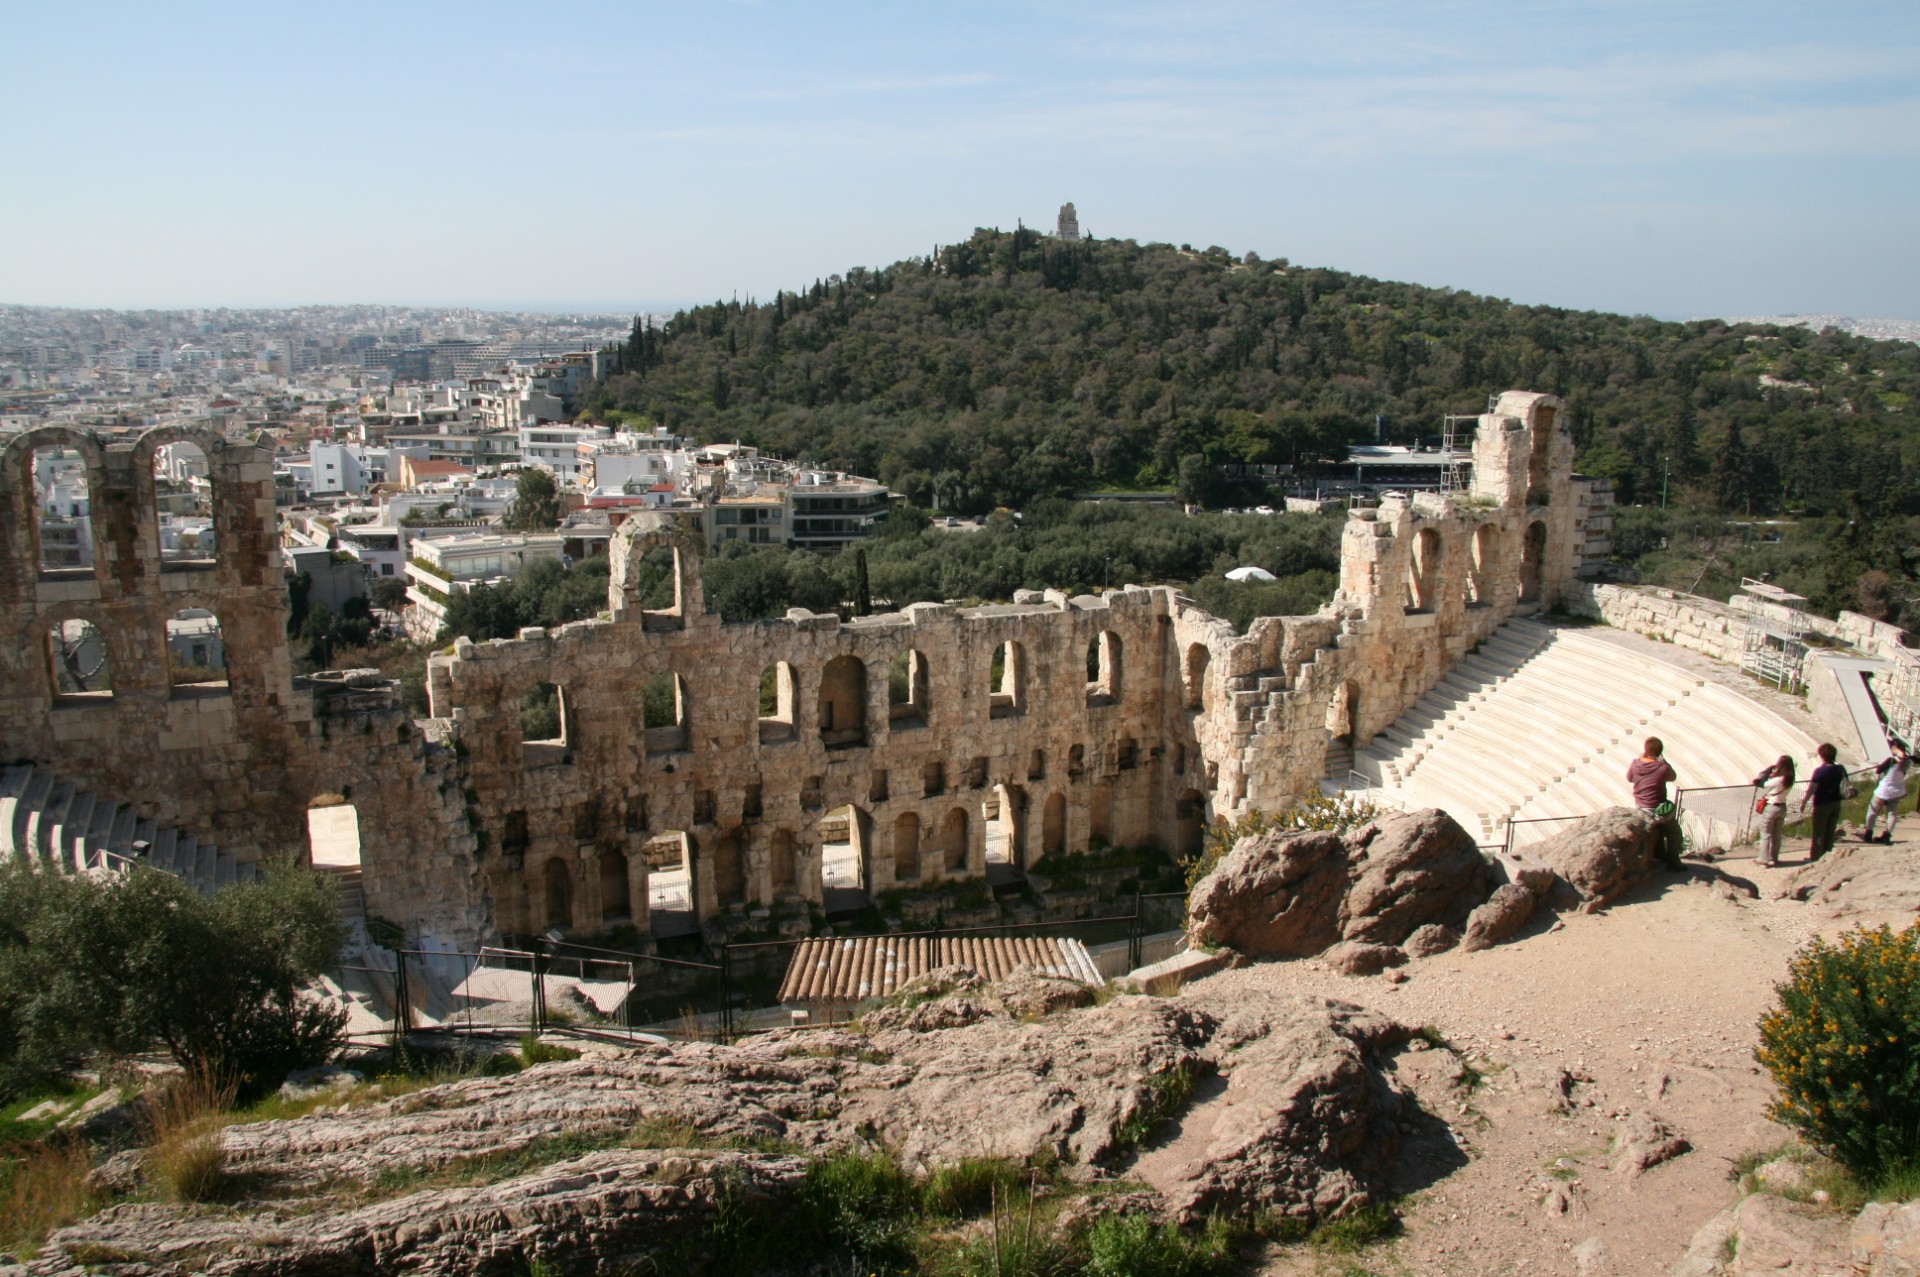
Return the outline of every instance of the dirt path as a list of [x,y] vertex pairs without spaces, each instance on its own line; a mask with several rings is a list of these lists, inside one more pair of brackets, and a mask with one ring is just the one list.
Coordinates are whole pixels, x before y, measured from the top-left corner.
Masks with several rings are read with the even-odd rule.
[[[1271,1252],[1261,1272],[1272,1274],[1386,1275],[1615,1274],[1648,1277],[1665,1272],[1703,1221],[1735,1199],[1728,1169],[1739,1155],[1778,1144],[1787,1134],[1764,1117],[1772,1085],[1752,1059],[1756,1023],[1793,952],[1816,930],[1830,933],[1862,920],[1912,921],[1913,896],[1874,895],[1867,915],[1846,912],[1846,887],[1827,893],[1824,883],[1849,876],[1830,858],[1811,904],[1771,898],[1794,884],[1798,864],[1771,871],[1735,861],[1727,871],[1759,888],[1757,901],[1701,870],[1686,878],[1664,876],[1604,914],[1545,920],[1522,940],[1477,954],[1450,953],[1405,967],[1405,982],[1341,976],[1315,962],[1264,964],[1198,981],[1184,995],[1202,1003],[1230,1003],[1237,991],[1278,986],[1345,999],[1439,1031],[1458,1052],[1409,1050],[1395,1066],[1427,1107],[1447,1121],[1468,1163],[1405,1200],[1405,1235],[1353,1257]],[[1690,1141],[1691,1151],[1633,1175],[1621,1149],[1659,1122]],[[1905,873],[1915,848],[1867,849],[1882,885],[1888,872]],[[1184,1147],[1204,1138],[1195,1112],[1174,1140]]]

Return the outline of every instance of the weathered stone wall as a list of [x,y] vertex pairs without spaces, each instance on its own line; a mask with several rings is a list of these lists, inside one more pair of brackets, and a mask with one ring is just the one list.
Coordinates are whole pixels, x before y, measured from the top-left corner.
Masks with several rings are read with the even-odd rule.
[[[661,515],[635,516],[611,543],[609,610],[602,618],[483,644],[462,639],[428,665],[432,718],[411,723],[388,690],[357,680],[291,678],[268,457],[254,448],[195,434],[213,465],[220,547],[216,562],[190,568],[160,562],[155,528],[151,449],[183,432],[160,430],[113,448],[51,430],[22,435],[1,457],[0,608],[10,629],[0,713],[15,755],[46,765],[248,856],[304,852],[306,806],[319,795],[342,794],[358,808],[367,909],[421,936],[469,943],[491,933],[647,921],[649,864],[687,863],[695,912],[704,918],[784,897],[822,899],[822,847],[851,840],[867,891],[982,875],[990,812],[1000,813],[1004,858],[1019,865],[1104,842],[1197,850],[1206,817],[1284,805],[1323,775],[1332,738],[1362,742],[1395,719],[1503,619],[1569,598],[1585,505],[1557,399],[1511,391],[1479,423],[1469,492],[1395,497],[1354,513],[1343,535],[1340,593],[1319,615],[1259,619],[1243,637],[1169,588],[1128,588],[1093,597],[1026,591],[1013,604],[965,609],[935,603],[851,621],[798,611],[779,621],[724,626],[700,599],[697,535]],[[26,475],[33,447],[69,441],[87,456],[94,500],[97,570],[39,573]],[[225,688],[182,691],[168,685],[164,618],[190,601],[219,614],[233,678]],[[55,698],[41,635],[68,614],[93,618],[113,648],[113,694]],[[677,568],[674,605],[650,612],[639,599],[640,560],[670,552]],[[521,698],[544,684],[558,690],[558,734],[523,740]],[[646,725],[647,688],[659,678],[674,711],[670,722]],[[762,671],[775,704],[762,711]]]

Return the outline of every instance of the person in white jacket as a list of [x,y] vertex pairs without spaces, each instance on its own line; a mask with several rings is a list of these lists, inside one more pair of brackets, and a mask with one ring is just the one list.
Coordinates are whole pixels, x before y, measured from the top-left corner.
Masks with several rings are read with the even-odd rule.
[[1787,799],[1795,783],[1795,766],[1791,756],[1783,755],[1758,775],[1753,783],[1762,790],[1759,812],[1762,824],[1762,842],[1758,862],[1763,867],[1775,867],[1779,858]]
[[[1891,743],[1892,754],[1877,768],[1879,777],[1866,816],[1861,838],[1864,842],[1890,843],[1898,813],[1898,805],[1906,793],[1906,779],[1911,760],[1904,744],[1894,739]],[[1884,831],[1877,839],[1874,833],[1876,822],[1881,815],[1886,816]]]

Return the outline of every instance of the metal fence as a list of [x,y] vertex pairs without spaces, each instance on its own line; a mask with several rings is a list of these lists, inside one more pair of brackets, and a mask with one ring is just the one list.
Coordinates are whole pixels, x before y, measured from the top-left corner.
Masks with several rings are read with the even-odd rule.
[[1586,819],[1593,813],[1584,813],[1576,815],[1511,819],[1506,824],[1505,840],[1502,849],[1504,855],[1511,857],[1517,847],[1539,841],[1554,831],[1534,827],[1562,824]]
[[[793,1017],[775,1001],[792,954],[807,938],[734,942],[715,948],[708,962],[558,942],[482,949],[477,952],[369,949],[361,961],[337,966],[329,975],[329,993],[349,1009],[348,1036],[360,1042],[422,1034],[473,1035],[557,1032],[596,1037],[731,1041],[737,1034],[788,1025]],[[1103,975],[1113,978],[1174,952],[1185,924],[1185,892],[1135,894],[1126,913],[1069,920],[1040,920],[887,934],[889,939],[1046,935],[1081,939]]]
[[1720,848],[1735,856],[1755,855],[1762,817],[1755,810],[1755,803],[1762,790],[1749,785],[1680,788],[1675,791],[1676,816],[1691,847],[1699,848]]

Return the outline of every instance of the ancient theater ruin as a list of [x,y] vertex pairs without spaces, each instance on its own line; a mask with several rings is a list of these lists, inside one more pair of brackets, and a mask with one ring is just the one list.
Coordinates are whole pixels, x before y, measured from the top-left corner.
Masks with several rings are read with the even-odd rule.
[[[1194,851],[1208,816],[1276,808],[1319,783],[1334,755],[1381,732],[1508,618],[1549,608],[1569,597],[1590,531],[1593,485],[1575,476],[1562,403],[1547,394],[1507,392],[1476,422],[1471,483],[1459,492],[1394,496],[1353,512],[1344,531],[1339,594],[1315,616],[1261,618],[1244,637],[1170,588],[1129,587],[1090,597],[1035,590],[984,608],[927,603],[855,620],[797,611],[779,620],[726,625],[702,605],[697,535],[654,513],[627,520],[612,541],[608,610],[598,618],[487,643],[460,639],[429,662],[430,718],[416,722],[375,673],[292,676],[268,456],[210,432],[157,429],[124,446],[57,429],[30,430],[8,444],[0,474],[0,599],[9,631],[0,699],[17,846],[35,841],[75,863],[166,831],[217,884],[266,857],[307,855],[309,809],[320,803],[354,808],[366,910],[427,943],[458,944],[546,930],[587,931],[670,907],[701,921],[773,901],[971,878],[1101,843]],[[28,478],[37,451],[59,446],[79,453],[93,506],[90,567],[42,559]],[[202,558],[161,551],[152,472],[157,447],[194,442],[211,469],[216,535]],[[219,637],[224,677],[177,678],[167,636],[182,616]],[[676,590],[670,607],[644,608],[636,570],[649,555],[671,557]],[[530,699],[550,708],[538,739],[527,739],[520,707]],[[74,668],[112,669],[76,683]]]

